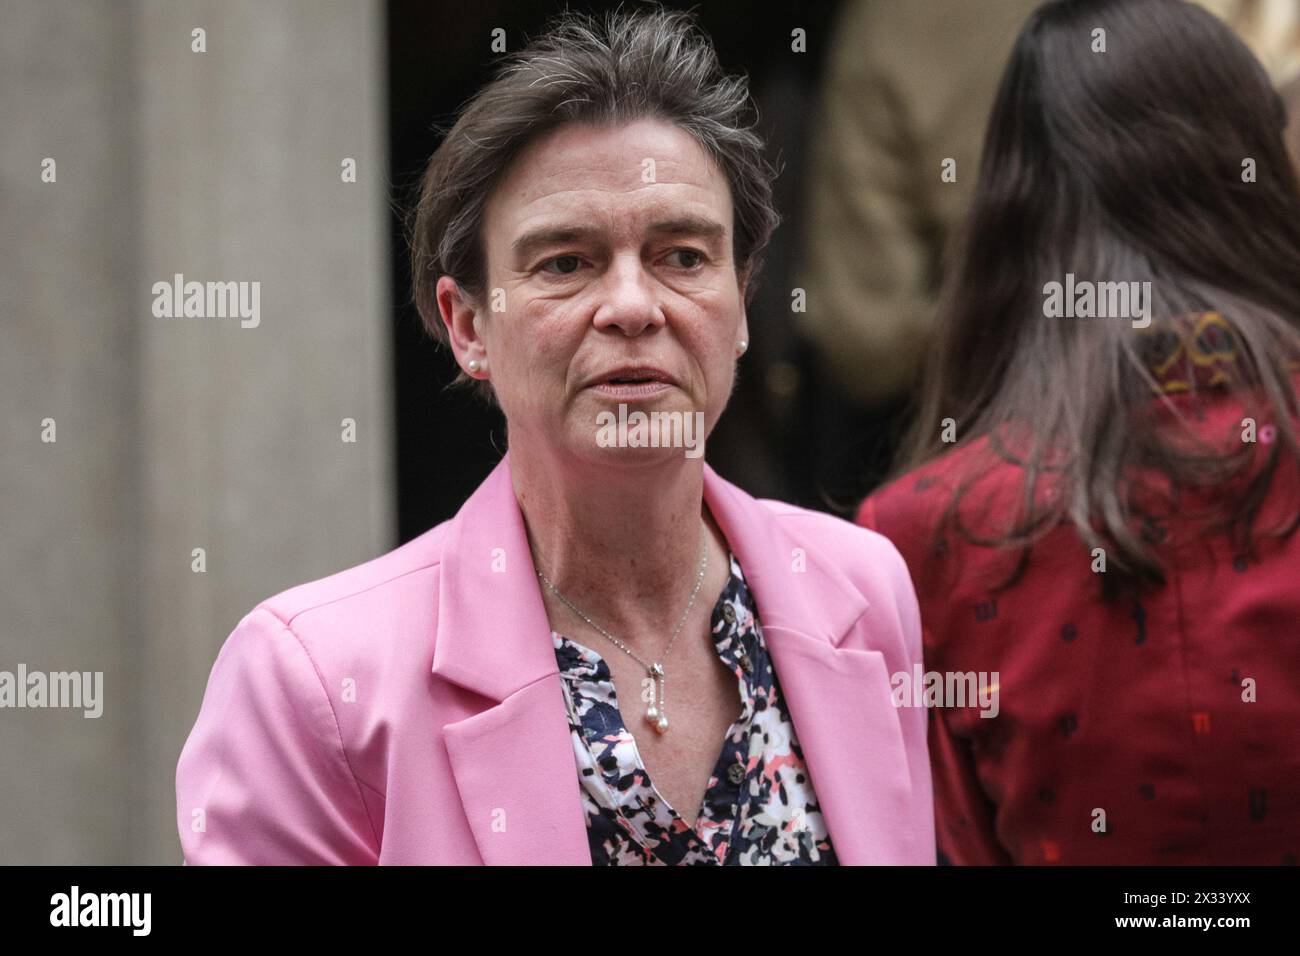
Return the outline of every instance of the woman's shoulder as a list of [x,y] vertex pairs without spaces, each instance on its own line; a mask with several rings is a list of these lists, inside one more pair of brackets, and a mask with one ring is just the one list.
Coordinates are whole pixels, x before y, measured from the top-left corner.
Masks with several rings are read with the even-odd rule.
[[436,590],[428,588],[429,578],[436,575],[442,560],[443,545],[450,522],[443,522],[412,539],[380,555],[339,571],[284,589],[260,601],[255,607],[269,611],[289,626],[315,614],[344,615],[356,611],[368,613],[373,606],[399,604],[404,606],[436,598]]
[[[875,529],[894,539],[914,528],[933,529],[944,510],[951,506],[961,490],[961,516],[964,526],[973,527],[1016,508],[1023,498],[1025,473],[1013,452],[1020,444],[1003,425],[997,441],[987,434],[977,436],[888,481],[871,491],[858,507],[855,520],[864,527]],[[1196,393],[1176,392],[1153,399],[1151,407],[1159,413],[1168,413],[1171,427],[1188,428],[1201,440],[1238,441],[1248,419],[1241,418],[1249,407],[1239,392],[1218,386]],[[1035,494],[1051,495],[1057,483],[1057,471],[1038,471]],[[1264,435],[1262,442],[1271,441],[1272,422],[1257,422]],[[1300,396],[1300,368],[1291,373],[1291,387]]]
[[[999,568],[1005,559],[1000,552],[969,548],[970,539],[996,539],[1006,532],[1007,524],[1023,508],[1024,470],[1001,453],[986,435],[956,447],[891,480],[872,492],[859,506],[855,521],[886,536],[902,554],[920,593],[946,594],[957,585],[956,569],[982,566],[991,561]],[[1045,502],[1059,492],[1055,475],[1040,473],[1034,492],[1036,501]],[[960,551],[963,556],[961,561],[944,560]],[[945,573],[937,578],[933,574],[941,568]],[[959,527],[964,534],[950,533]]]
[[861,526],[881,531],[890,537],[887,528],[899,524],[930,524],[955,491],[965,483],[986,493],[1003,485],[1016,470],[1008,461],[998,459],[987,436],[981,436],[939,455],[920,465],[890,479],[870,492],[858,507],[855,520]]
[[[224,658],[254,660],[281,655],[306,660],[323,680],[370,670],[379,659],[393,663],[404,654],[432,646],[439,596],[439,577],[447,526],[446,522],[381,555],[339,571],[282,590],[258,601],[240,620],[218,650],[216,668]],[[391,645],[391,653],[377,653],[383,644]]]
[[842,555],[850,563],[855,556],[867,564],[883,558],[889,560],[894,549],[889,539],[875,530],[826,512],[804,507],[775,499],[757,499],[768,511],[785,533],[797,539],[805,540],[818,549]]
[[874,604],[891,601],[895,604],[914,602],[914,592],[907,564],[902,553],[886,535],[831,514],[772,499],[758,499],[783,532],[784,543],[791,553],[789,559],[807,568],[833,569],[836,576],[851,583],[854,588]]

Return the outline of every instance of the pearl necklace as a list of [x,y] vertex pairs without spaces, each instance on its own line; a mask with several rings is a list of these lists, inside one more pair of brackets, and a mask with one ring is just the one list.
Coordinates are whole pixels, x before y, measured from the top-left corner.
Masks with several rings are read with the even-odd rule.
[[662,661],[666,658],[679,634],[702,586],[708,561],[707,538],[703,538],[701,546],[701,563],[694,589],[674,632],[659,661],[647,663],[606,630],[598,625],[588,616],[569,601],[546,577],[541,570],[537,570],[538,577],[560,600],[587,623],[643,666],[651,680],[653,693],[656,679],[658,683],[657,695],[650,702],[645,713],[646,719],[661,736],[669,730],[669,723],[665,708],[665,694],[666,680]]

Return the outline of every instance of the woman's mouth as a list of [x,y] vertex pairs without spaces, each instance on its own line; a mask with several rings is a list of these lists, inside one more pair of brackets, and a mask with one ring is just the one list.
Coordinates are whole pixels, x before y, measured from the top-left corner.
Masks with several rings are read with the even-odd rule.
[[630,399],[642,399],[656,396],[670,390],[673,386],[667,382],[653,379],[616,378],[595,383],[590,388],[599,393],[613,398]]
[[611,398],[630,399],[643,399],[653,397],[666,392],[676,386],[675,382],[661,370],[653,368],[628,368],[616,370],[603,376],[588,387]]

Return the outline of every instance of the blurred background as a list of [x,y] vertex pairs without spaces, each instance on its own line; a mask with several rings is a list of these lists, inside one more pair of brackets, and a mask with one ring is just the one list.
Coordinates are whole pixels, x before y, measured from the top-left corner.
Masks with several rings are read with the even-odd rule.
[[[533,0],[479,0],[473,4],[356,0],[6,0],[0,3],[0,207],[6,228],[0,242],[0,670],[103,672],[103,716],[85,719],[80,709],[0,709],[0,864],[179,864],[173,775],[218,650],[241,616],[267,595],[375,557],[451,516],[505,450],[500,417],[462,393],[445,393],[454,364],[426,338],[412,305],[400,218],[439,134],[495,67],[494,30],[517,50],[563,5]],[[748,73],[771,158],[783,169],[774,189],[784,219],[768,252],[736,395],[707,449],[711,465],[751,493],[844,515],[881,479],[904,425],[947,247],[975,179],[984,123],[1006,53],[1034,0],[854,0],[764,8],[723,0],[665,6],[694,8],[728,70]],[[1300,100],[1300,0],[1205,0],[1242,32],[1293,104]],[[157,317],[154,285],[184,281],[260,282],[259,319]],[[600,12],[614,3],[570,2],[567,7]]]

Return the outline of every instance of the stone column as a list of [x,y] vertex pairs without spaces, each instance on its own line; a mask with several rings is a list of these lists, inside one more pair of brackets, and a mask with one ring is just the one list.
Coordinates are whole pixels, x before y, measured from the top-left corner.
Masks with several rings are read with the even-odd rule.
[[[241,616],[264,596],[377,555],[395,545],[383,15],[379,1],[91,2],[26,3],[7,14],[3,40],[3,240],[3,427],[0,669],[103,670],[104,716],[88,720],[65,711],[0,710],[0,863],[178,863],[174,768],[220,645]],[[257,315],[185,317],[182,301],[171,318],[154,290],[179,274],[186,283],[236,283]],[[57,161],[57,181],[41,182],[41,160]],[[40,441],[45,418],[56,419],[57,442]]]

